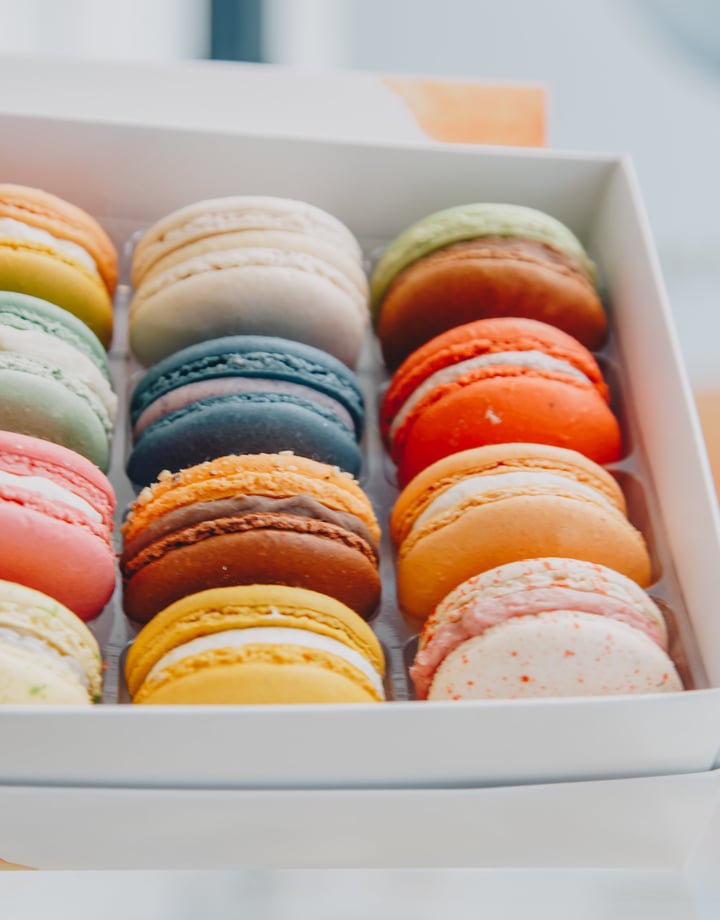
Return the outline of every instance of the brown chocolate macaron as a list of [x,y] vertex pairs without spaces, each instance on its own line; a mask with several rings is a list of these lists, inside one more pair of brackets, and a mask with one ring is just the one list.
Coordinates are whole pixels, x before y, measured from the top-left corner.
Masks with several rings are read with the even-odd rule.
[[516,316],[540,320],[560,328],[592,350],[603,344],[607,329],[607,318],[595,284],[595,268],[575,234],[553,217],[533,209],[514,205],[490,203],[454,207],[431,215],[415,223],[392,242],[376,265],[371,281],[372,303],[376,328],[387,366],[392,370],[423,343],[450,328],[485,317]]
[[129,619],[145,623],[160,610],[186,595],[210,588],[246,584],[280,584],[306,588],[334,597],[367,619],[375,612],[380,596],[378,553],[380,530],[369,499],[351,476],[334,467],[288,453],[227,456],[163,477],[139,494],[123,527],[124,546],[121,558],[124,592],[123,607]]

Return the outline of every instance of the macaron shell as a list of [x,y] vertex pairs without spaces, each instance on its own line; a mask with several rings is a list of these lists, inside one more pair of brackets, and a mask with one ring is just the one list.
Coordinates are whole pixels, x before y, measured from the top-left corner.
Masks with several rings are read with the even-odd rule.
[[416,262],[395,278],[383,301],[377,327],[377,332],[387,366],[394,369],[410,354],[430,339],[453,327],[483,318],[511,316],[531,318],[556,326],[571,335],[588,348],[595,349],[602,345],[607,333],[607,318],[597,291],[583,274],[571,271],[549,258],[523,252],[521,244],[510,250],[494,248],[480,241],[440,251]]
[[156,293],[137,292],[130,306],[129,325],[131,350],[142,364],[150,365],[180,349],[205,340],[240,334],[276,336],[306,343],[330,353],[350,367],[356,362],[369,318],[366,307],[350,286],[336,283],[342,276],[328,272],[324,263],[299,254],[286,254],[280,261],[273,250],[254,250],[248,249],[240,263],[233,253],[221,253],[217,258],[204,260],[199,257],[185,264],[186,273],[174,279],[168,271],[155,278]]
[[576,450],[600,464],[614,463],[621,457],[622,439],[619,424],[609,407],[594,387],[569,377],[513,367],[489,367],[476,369],[453,383],[433,390],[414,407],[393,441],[393,458],[398,465],[398,480],[403,486],[429,465],[449,454],[485,445],[513,442],[534,442]]
[[129,478],[138,485],[150,484],[163,469],[178,470],[233,452],[271,453],[288,450],[324,463],[335,465],[357,476],[360,470],[362,458],[352,431],[342,424],[334,413],[308,400],[279,393],[249,393],[214,397],[199,401],[159,419],[144,432],[132,450],[127,467]]
[[0,578],[28,586],[57,600],[87,622],[99,614],[114,592],[116,571],[113,553],[108,540],[88,528],[83,518],[63,511],[65,519],[58,517],[58,505],[49,502],[32,507],[18,503],[15,495],[8,495],[8,490],[0,486]]
[[173,476],[163,476],[139,495],[122,527],[125,540],[131,540],[150,523],[168,512],[200,502],[217,500],[244,494],[286,498],[303,495],[313,498],[334,510],[354,514],[366,524],[376,542],[380,540],[380,529],[368,498],[350,474],[310,459],[291,454],[253,454],[221,457],[207,463],[181,471]]
[[469,477],[490,473],[543,471],[567,477],[572,481],[583,484],[599,492],[609,504],[624,515],[627,511],[624,494],[617,482],[605,469],[578,452],[548,445],[521,443],[508,443],[477,448],[448,455],[424,470],[407,485],[397,498],[390,517],[391,536],[396,545],[400,544],[410,532],[418,518],[433,501],[447,489]]
[[195,202],[165,216],[148,229],[136,246],[133,257],[132,280],[136,287],[157,260],[181,247],[202,239],[232,232],[265,230],[297,233],[323,239],[343,249],[358,262],[362,256],[359,244],[348,228],[331,214],[307,202],[269,196],[230,196]]
[[106,379],[110,381],[110,370],[107,353],[97,337],[86,324],[68,311],[46,300],[14,291],[0,291],[0,326],[24,330],[39,330],[50,336],[71,346],[91,360]]
[[339,528],[306,519],[269,515],[248,515],[236,521],[214,521],[174,535],[159,547],[151,547],[153,558],[125,577],[123,602],[126,615],[138,622],[146,622],[166,607],[185,596],[211,588],[264,583],[301,587],[334,597],[366,619],[375,612],[380,598],[380,580],[376,564],[369,547]]
[[595,268],[577,237],[562,223],[551,215],[526,206],[492,202],[482,202],[455,206],[422,217],[394,239],[376,265],[371,281],[372,301],[375,308],[380,303],[388,287],[396,276],[410,265],[438,250],[459,242],[486,237],[526,239],[553,246],[577,261],[589,277],[594,279]]
[[211,704],[365,703],[379,701],[370,684],[360,671],[332,654],[291,646],[257,646],[220,650],[183,660],[162,671],[157,680],[146,683],[132,702],[143,704],[170,705]]
[[91,705],[87,690],[80,680],[59,661],[53,661],[49,656],[39,655],[32,651],[9,642],[0,637],[0,704],[41,705],[59,704],[76,705]]
[[651,582],[651,563],[643,537],[622,515],[595,502],[553,494],[533,494],[525,491],[515,495],[466,505],[456,514],[433,521],[404,541],[399,550],[397,564],[397,587],[399,604],[410,619],[424,620],[450,591],[473,575],[506,563],[541,556],[562,556],[599,563],[627,575],[643,587]]
[[288,252],[302,252],[324,261],[343,274],[355,285],[360,295],[367,301],[369,294],[368,280],[363,270],[357,253],[350,253],[346,247],[339,246],[335,240],[331,241],[315,236],[295,231],[271,230],[246,230],[237,232],[225,232],[196,240],[170,252],[154,263],[142,277],[142,284],[147,283],[158,274],[179,265],[197,256],[204,256],[229,250],[249,248],[277,249]]
[[5,239],[0,239],[0,288],[26,294],[50,301],[65,309],[85,323],[98,338],[106,349],[110,346],[113,328],[113,311],[110,296],[101,279],[80,263],[43,246],[27,243],[18,243]]
[[671,660],[655,643],[640,631],[620,622],[574,611],[558,611],[509,620],[464,643],[448,656],[438,669],[429,691],[428,700],[441,700],[591,696],[681,691],[683,687]]
[[73,388],[72,379],[51,368],[45,362],[26,360],[20,367],[11,357],[0,353],[0,387],[3,397],[0,401],[0,428],[51,441],[83,455],[104,471],[108,470],[110,455],[110,436],[88,392],[79,385]]
[[59,239],[70,240],[88,251],[93,258],[111,296],[115,293],[118,271],[116,249],[109,236],[98,222],[88,213],[74,204],[45,191],[31,187],[9,184],[0,184],[0,217],[7,217],[44,230]]

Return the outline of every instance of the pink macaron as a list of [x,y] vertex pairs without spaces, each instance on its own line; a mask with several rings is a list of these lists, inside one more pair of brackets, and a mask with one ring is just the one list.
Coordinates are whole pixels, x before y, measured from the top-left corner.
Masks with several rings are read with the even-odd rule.
[[663,614],[647,593],[630,579],[602,565],[566,558],[536,558],[505,564],[468,579],[444,598],[425,624],[410,673],[419,699],[446,700],[608,695],[679,691],[684,686],[668,653],[667,630]]
[[0,430],[0,579],[18,583],[47,594],[87,621],[98,616],[113,593],[116,573],[112,536],[115,496],[109,480],[93,463],[81,455],[52,442]]

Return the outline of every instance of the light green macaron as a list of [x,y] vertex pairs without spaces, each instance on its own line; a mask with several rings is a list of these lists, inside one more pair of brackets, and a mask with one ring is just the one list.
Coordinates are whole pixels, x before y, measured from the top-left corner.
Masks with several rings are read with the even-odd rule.
[[576,259],[594,283],[595,277],[595,266],[577,237],[559,220],[536,209],[517,205],[491,202],[456,206],[436,212],[414,223],[393,240],[377,263],[371,278],[371,306],[376,315],[385,294],[393,280],[408,266],[433,252],[455,243],[487,236],[514,237],[533,240],[556,247]]
[[108,360],[101,343],[87,326],[67,311],[45,300],[15,292],[0,290],[0,428],[53,441],[84,455],[104,471],[109,468],[110,448],[118,401],[111,387]]

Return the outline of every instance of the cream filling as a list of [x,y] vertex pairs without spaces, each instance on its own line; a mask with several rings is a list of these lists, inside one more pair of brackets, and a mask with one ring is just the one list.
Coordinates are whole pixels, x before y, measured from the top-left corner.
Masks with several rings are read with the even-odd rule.
[[57,501],[81,511],[86,516],[97,523],[102,523],[102,515],[91,506],[86,500],[67,489],[50,480],[43,477],[35,476],[19,475],[6,471],[0,471],[0,485],[10,485],[29,491],[51,501]]
[[30,634],[3,627],[0,627],[0,643],[21,648],[28,652],[44,656],[69,671],[75,679],[79,680],[84,687],[89,690],[89,683],[88,676],[78,661],[61,653],[44,641]]
[[91,359],[77,349],[71,346],[52,335],[41,331],[25,330],[0,326],[0,352],[14,352],[19,354],[38,358],[64,371],[69,375],[81,381],[96,395],[114,425],[117,409],[117,398],[108,381]]
[[38,228],[10,218],[0,218],[0,238],[11,239],[41,244],[51,249],[69,256],[82,264],[95,274],[99,275],[97,264],[89,252],[79,245],[71,241],[57,238],[45,230]]
[[521,492],[525,490],[540,489],[544,491],[560,491],[596,501],[600,500],[613,510],[617,510],[603,494],[593,488],[564,476],[550,473],[526,472],[513,472],[473,476],[464,480],[449,488],[429,504],[415,521],[411,530],[417,529],[430,520],[444,514],[473,496],[509,489]]
[[451,384],[470,371],[481,368],[500,365],[526,368],[543,372],[560,373],[578,380],[592,385],[592,381],[577,368],[568,362],[534,350],[489,353],[465,360],[444,368],[431,375],[416,388],[397,413],[390,428],[390,434],[392,438],[404,423],[408,415],[424,396],[437,387]]
[[329,637],[304,630],[285,627],[253,627],[249,628],[229,630],[197,638],[175,648],[163,656],[155,665],[145,680],[150,681],[166,668],[179,661],[211,650],[229,648],[238,648],[249,645],[292,645],[330,653],[341,658],[364,674],[380,697],[384,700],[384,692],[380,676],[364,656],[340,642]]

